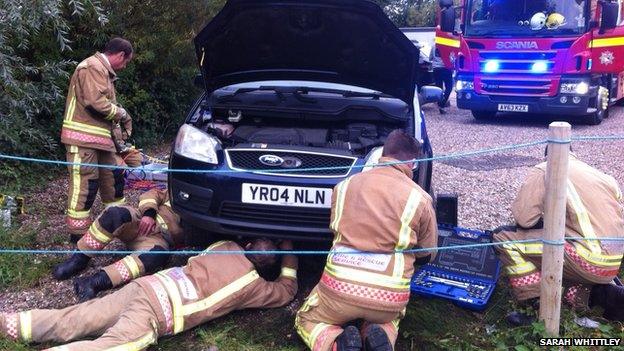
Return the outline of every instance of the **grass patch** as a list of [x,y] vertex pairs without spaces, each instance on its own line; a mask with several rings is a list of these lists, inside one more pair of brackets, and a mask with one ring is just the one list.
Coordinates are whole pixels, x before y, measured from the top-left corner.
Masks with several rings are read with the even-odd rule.
[[[52,266],[60,261],[60,258],[53,258],[41,255],[19,254],[0,254],[0,289],[8,287],[17,287],[22,288],[31,286],[37,282],[40,278],[49,274]],[[18,229],[14,227],[8,228],[2,228],[0,225],[0,242],[3,248],[10,249],[32,249],[35,242],[37,233],[36,229],[31,228],[25,229]]]
[[8,161],[4,167],[0,167],[0,194],[14,195],[25,194],[31,194],[46,188],[49,182],[54,180],[67,173],[66,167],[60,166],[41,165],[32,163],[20,163]]
[[33,348],[21,343],[14,342],[4,338],[0,337],[0,350],[24,351],[28,351],[33,350]]

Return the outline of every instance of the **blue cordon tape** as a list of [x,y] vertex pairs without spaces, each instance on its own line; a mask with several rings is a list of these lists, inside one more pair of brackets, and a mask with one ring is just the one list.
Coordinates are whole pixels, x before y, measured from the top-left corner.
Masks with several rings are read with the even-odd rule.
[[[285,169],[260,169],[238,170],[209,170],[187,169],[171,169],[167,168],[159,169],[147,169],[140,167],[135,168],[123,166],[106,165],[86,163],[76,163],[64,161],[53,160],[32,158],[0,154],[0,158],[19,161],[69,166],[77,165],[81,166],[111,169],[134,170],[138,170],[149,173],[234,173],[251,172],[276,173],[318,171],[372,167],[364,165],[324,167]],[[504,146],[461,153],[451,154],[442,156],[404,161],[400,161],[375,164],[373,167],[377,167],[388,166],[407,163],[435,161],[458,158],[465,158],[487,153],[492,153],[501,151],[525,148],[548,143],[548,139],[520,144],[513,144]],[[565,144],[570,143],[570,140],[553,140],[552,143]]]
[[[134,170],[139,170],[149,173],[238,173],[247,172],[280,173],[310,171],[319,171],[358,168],[363,168],[368,166],[363,165],[325,167],[286,169],[264,169],[242,170],[208,170],[186,169],[168,169],[170,168],[156,169],[134,168],[130,167],[84,163],[76,163],[56,160],[42,159],[0,154],[0,158],[17,161],[50,164],[64,166],[71,166],[75,165],[111,169]],[[569,140],[543,140],[518,144],[514,144],[498,147],[478,150],[470,152],[452,154],[436,157],[418,159],[407,161],[401,161],[375,164],[373,167],[379,167],[405,163],[420,162],[437,161],[456,158],[465,158],[487,153],[492,153],[500,151],[519,149],[548,143],[559,144],[569,144],[574,141],[624,140],[624,136],[614,135],[609,136],[586,136],[574,137]]]
[[[0,249],[0,254],[73,254],[78,252],[86,254],[101,255],[126,255],[130,254],[183,255],[234,254],[280,255],[319,255],[338,254],[345,253],[344,251],[324,250],[307,250],[301,251],[293,250],[241,251],[229,251],[225,250],[221,251],[189,250],[165,251],[141,251],[119,250],[84,251],[72,250],[48,250],[14,249]],[[543,239],[532,239],[484,243],[459,245],[431,248],[425,248],[402,250],[398,250],[387,252],[379,252],[361,251],[347,252],[350,254],[382,254],[405,253],[413,253],[439,251],[458,249],[475,248],[523,243],[533,243],[540,242],[544,244],[560,246],[565,244],[565,240],[576,241],[624,241],[624,237],[620,238],[613,237],[601,238],[591,238],[567,237],[562,241],[555,241]]]

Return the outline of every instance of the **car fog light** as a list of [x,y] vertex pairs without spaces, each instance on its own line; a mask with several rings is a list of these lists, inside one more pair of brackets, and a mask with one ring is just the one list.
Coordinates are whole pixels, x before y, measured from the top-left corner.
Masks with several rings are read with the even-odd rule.
[[576,96],[574,97],[573,98],[573,103],[576,104],[580,103],[581,99],[580,97]]
[[568,100],[566,96],[563,96],[560,98],[560,102],[563,104],[567,103]]
[[466,93],[465,96],[466,99],[471,99],[471,93]]
[[190,197],[190,194],[187,193],[183,191],[180,191],[178,194],[179,198],[184,201],[188,201]]

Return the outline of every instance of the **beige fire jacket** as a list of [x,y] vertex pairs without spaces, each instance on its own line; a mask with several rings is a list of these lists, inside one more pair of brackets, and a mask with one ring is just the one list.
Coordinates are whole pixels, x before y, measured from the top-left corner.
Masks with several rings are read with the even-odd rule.
[[61,135],[61,142],[67,145],[74,145],[82,147],[115,152],[115,147],[111,137],[112,123],[120,120],[123,112],[116,104],[116,96],[113,82],[117,76],[102,53],[98,52],[79,63],[76,68],[69,85],[65,108],[65,112]]
[[[590,238],[611,237],[624,237],[624,216],[620,202],[622,196],[619,186],[614,178],[599,171],[574,157],[570,156],[569,163],[566,210],[566,236]],[[542,230],[526,230],[535,226],[543,218],[545,197],[545,179],[546,163],[541,163],[531,169],[512,206],[512,212],[520,232],[524,232],[528,238],[542,238]],[[573,243],[577,251],[582,257],[591,262],[600,263],[604,260],[615,260],[619,264],[623,251],[622,242],[607,242],[579,240]]]
[[157,212],[156,219],[162,231],[170,235],[171,238],[174,243],[180,244],[184,242],[183,231],[180,222],[180,217],[172,210],[167,190],[153,189],[142,194],[139,198],[139,212],[143,215],[149,209],[153,209]]
[[[324,272],[318,287],[336,298],[356,304],[364,304],[386,310],[401,311],[409,300],[409,282],[414,270],[415,257],[435,256],[435,251],[414,253],[374,254],[362,254],[361,251],[374,252],[390,252],[418,247],[423,248],[437,248],[437,225],[431,197],[413,181],[411,169],[405,163],[381,167],[349,177],[335,187],[332,198],[332,210],[330,226],[335,235],[332,249],[339,252],[328,256]],[[379,162],[398,162],[389,158],[382,158]]]
[[248,308],[267,308],[283,306],[292,300],[297,290],[297,280],[296,276],[297,258],[291,254],[283,256],[280,276],[274,281],[267,281],[259,276],[252,263],[242,254],[211,254],[210,251],[243,251],[242,247],[231,241],[221,241],[210,246],[204,254],[191,258],[186,266],[169,269],[136,281],[147,291],[152,306],[157,313],[162,334],[176,334],[233,311]]

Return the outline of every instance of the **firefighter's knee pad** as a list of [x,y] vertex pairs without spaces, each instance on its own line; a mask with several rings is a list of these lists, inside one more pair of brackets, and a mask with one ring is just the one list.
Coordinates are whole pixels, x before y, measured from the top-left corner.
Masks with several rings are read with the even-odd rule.
[[[165,265],[168,260],[170,256],[169,254],[157,254],[145,253],[138,256],[142,263],[147,273],[152,273],[156,271]],[[148,251],[167,251],[165,248],[157,245]]]
[[129,210],[123,207],[119,206],[110,206],[104,210],[104,213],[100,217],[98,221],[101,227],[108,232],[112,233],[121,226],[126,223],[128,223],[133,219]]

